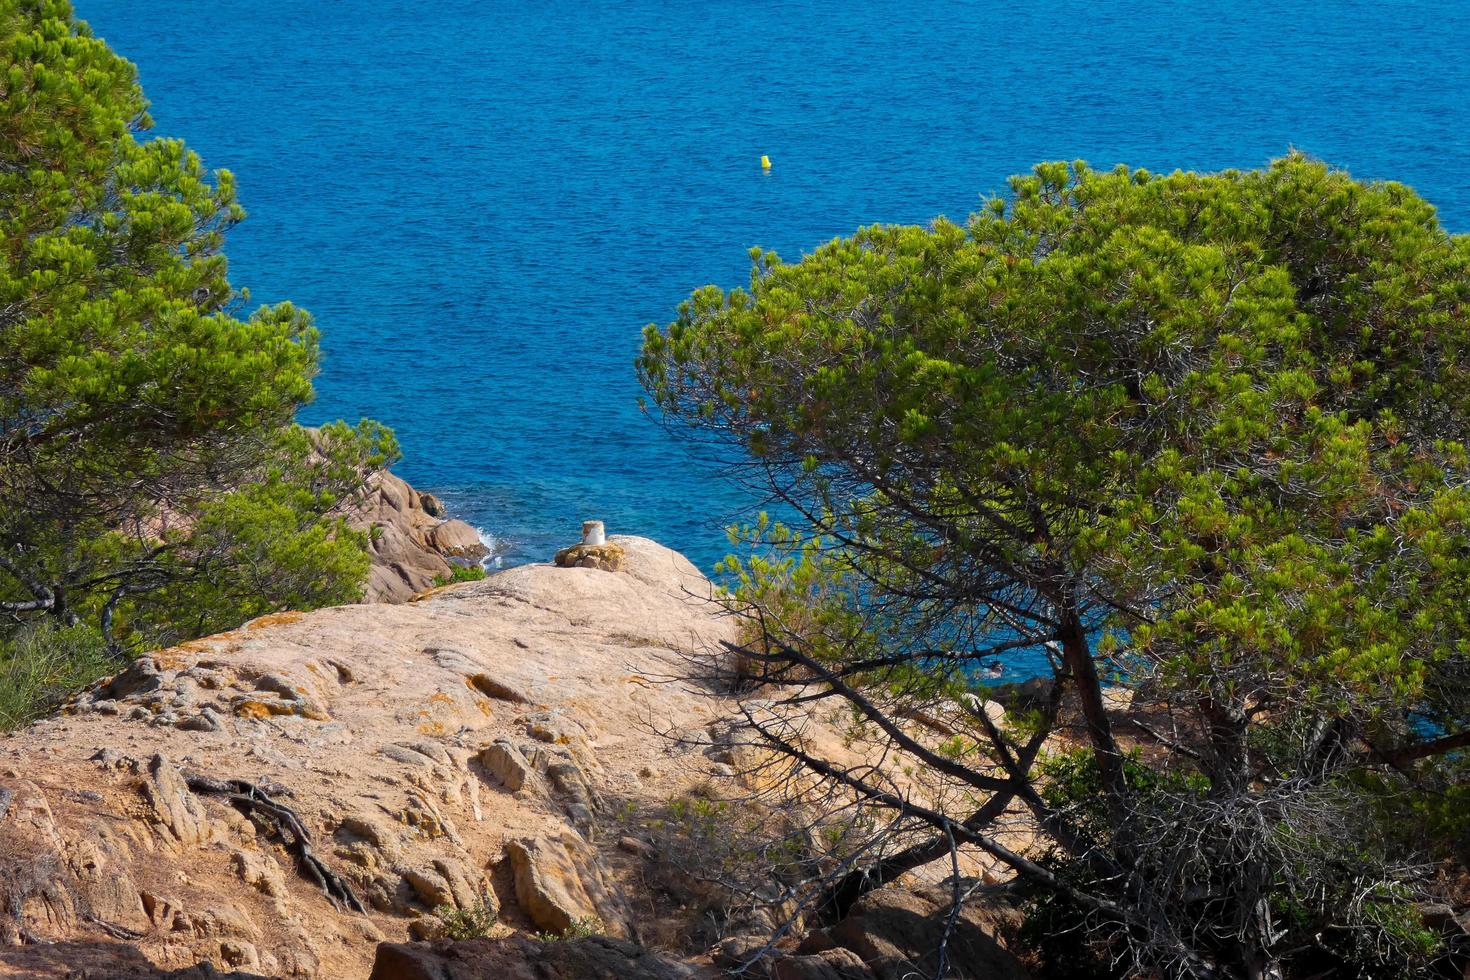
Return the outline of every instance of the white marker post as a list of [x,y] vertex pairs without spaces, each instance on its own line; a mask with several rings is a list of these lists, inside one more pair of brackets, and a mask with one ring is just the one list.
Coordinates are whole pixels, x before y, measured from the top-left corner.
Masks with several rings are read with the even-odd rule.
[[585,546],[601,546],[606,543],[604,522],[597,520],[590,520],[582,522],[582,537],[581,544]]

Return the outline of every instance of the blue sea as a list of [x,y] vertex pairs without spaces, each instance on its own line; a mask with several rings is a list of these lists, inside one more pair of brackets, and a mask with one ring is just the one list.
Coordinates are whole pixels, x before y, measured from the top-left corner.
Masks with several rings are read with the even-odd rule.
[[633,363],[646,322],[666,322],[693,287],[746,282],[749,246],[760,244],[791,258],[865,223],[961,218],[1038,160],[1082,158],[1101,168],[1124,162],[1157,170],[1256,167],[1295,146],[1366,177],[1404,180],[1436,204],[1450,229],[1470,229],[1470,30],[1465,1],[1264,3],[1241,0],[1140,0],[1132,3],[864,2],[468,2],[464,0],[77,0],[78,13],[138,67],[160,134],[184,137],[209,166],[232,169],[249,216],[227,243],[234,281],[260,303],[290,299],[313,312],[324,335],[325,364],[306,421],[374,416],[396,429],[406,455],[397,472],[441,496],[496,543],[502,563],[544,560],[594,516],[616,532],[654,536],[708,568],[728,549],[721,529],[757,503],[666,435],[638,409]]

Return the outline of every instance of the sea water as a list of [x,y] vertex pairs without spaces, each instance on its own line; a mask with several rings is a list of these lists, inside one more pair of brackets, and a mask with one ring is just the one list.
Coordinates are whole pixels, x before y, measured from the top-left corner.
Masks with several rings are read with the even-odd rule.
[[666,322],[693,287],[744,283],[750,245],[772,247],[789,259],[865,223],[961,218],[1038,160],[1083,158],[1099,168],[1122,162],[1157,170],[1257,167],[1295,146],[1366,177],[1404,180],[1436,204],[1450,229],[1470,229],[1470,23],[1463,1],[1273,3],[1218,0],[1020,3],[908,2],[492,2],[460,0],[77,0],[78,13],[138,68],[161,134],[183,137],[211,166],[233,169],[250,216],[228,239],[233,281],[260,303],[290,299],[313,312],[324,335],[325,362],[306,421],[373,416],[396,429],[406,456],[396,470],[492,536],[504,563],[539,561],[577,538],[582,519],[604,519],[609,533],[646,534],[684,552],[707,570],[728,548],[721,529],[759,505],[711,467],[701,465],[639,411],[633,363],[646,322]]

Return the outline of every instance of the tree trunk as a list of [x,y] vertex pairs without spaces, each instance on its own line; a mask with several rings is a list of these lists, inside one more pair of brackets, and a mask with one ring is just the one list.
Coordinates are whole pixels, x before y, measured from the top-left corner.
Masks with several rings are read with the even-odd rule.
[[1093,747],[1110,810],[1117,817],[1126,793],[1126,784],[1122,756],[1112,731],[1101,692],[1101,680],[1092,657],[1083,625],[1073,609],[1066,608],[1058,635],[1064,661],[1075,682],[1090,741]]

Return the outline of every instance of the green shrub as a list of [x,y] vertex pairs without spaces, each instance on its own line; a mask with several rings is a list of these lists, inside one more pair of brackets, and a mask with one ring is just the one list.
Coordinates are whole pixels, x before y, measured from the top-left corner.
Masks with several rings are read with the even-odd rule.
[[94,630],[85,626],[62,628],[47,622],[39,622],[0,642],[0,732],[21,727],[48,713],[72,694],[118,667],[118,662],[109,656],[100,635]]
[[435,578],[434,583],[436,587],[457,583],[483,580],[486,576],[486,571],[481,565],[455,565],[449,575],[440,575]]
[[484,937],[496,923],[497,911],[494,907],[483,902],[478,902],[468,908],[458,908],[448,905],[442,905],[436,908],[434,914],[444,923],[446,935],[451,939],[460,941]]
[[585,938],[600,934],[604,927],[602,922],[595,918],[587,917],[574,919],[568,928],[559,933],[547,931],[539,932],[534,937],[541,942],[555,942]]

